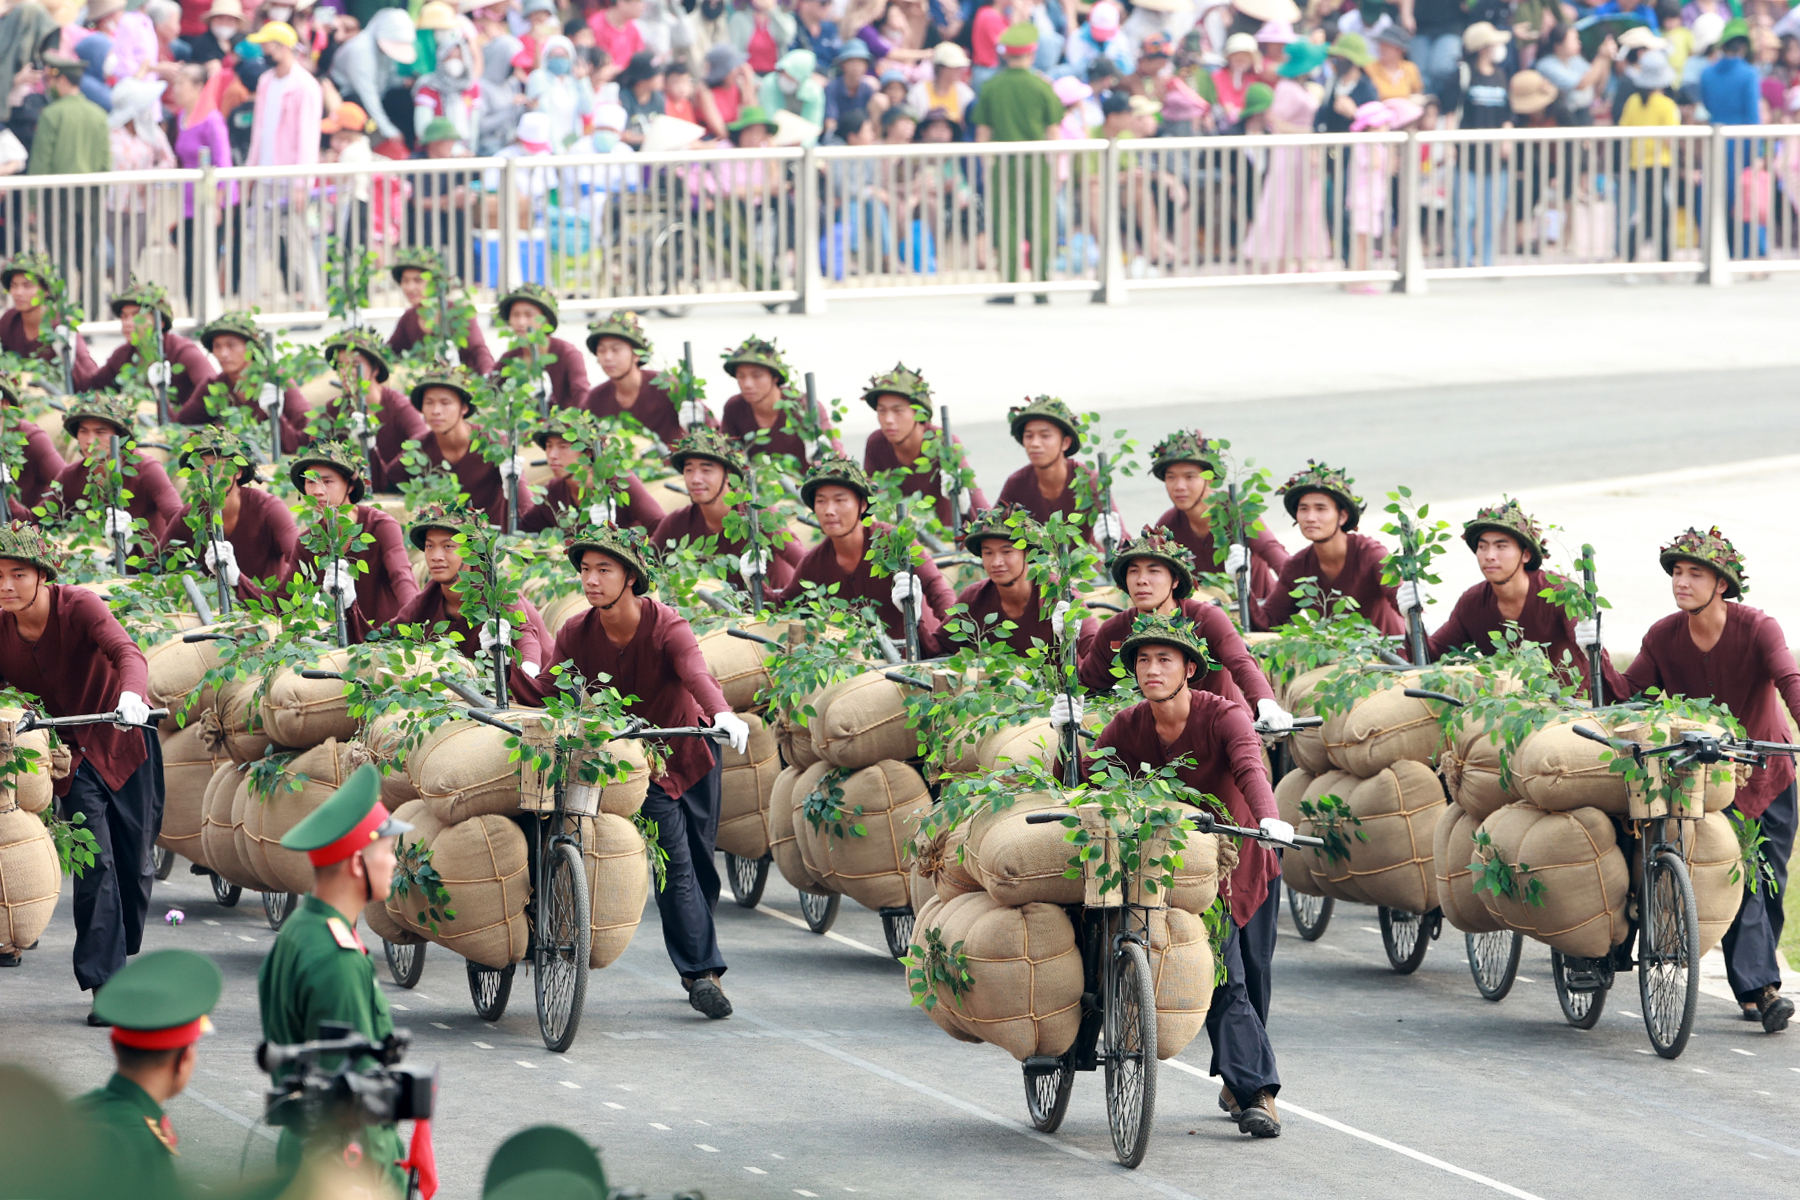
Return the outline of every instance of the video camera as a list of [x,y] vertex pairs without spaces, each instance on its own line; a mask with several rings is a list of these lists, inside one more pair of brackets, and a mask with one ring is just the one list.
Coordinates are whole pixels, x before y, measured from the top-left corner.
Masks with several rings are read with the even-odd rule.
[[[259,1044],[256,1056],[259,1067],[272,1076],[276,1083],[266,1094],[265,1119],[270,1125],[288,1127],[301,1136],[320,1129],[392,1124],[401,1120],[431,1118],[436,1082],[436,1070],[398,1065],[410,1044],[410,1032],[398,1029],[376,1044],[343,1023],[321,1022],[319,1039],[292,1045]],[[335,1055],[339,1060],[335,1067],[322,1067],[319,1060]],[[357,1062],[372,1057],[379,1064],[358,1068]]]

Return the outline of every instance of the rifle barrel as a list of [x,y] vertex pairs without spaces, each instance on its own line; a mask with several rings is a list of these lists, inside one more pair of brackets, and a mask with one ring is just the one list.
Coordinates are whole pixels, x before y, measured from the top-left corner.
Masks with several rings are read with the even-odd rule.
[[[1426,666],[1429,662],[1428,645],[1423,626],[1422,613],[1417,607],[1408,610],[1405,615],[1408,629],[1408,643],[1413,666]],[[1399,518],[1404,559],[1411,567],[1410,582],[1417,586],[1419,573],[1418,560],[1414,549],[1412,529],[1409,518],[1402,511]]]
[[1233,541],[1242,547],[1246,556],[1245,565],[1236,572],[1236,595],[1241,628],[1245,631],[1251,630],[1250,570],[1248,560],[1250,549],[1247,526],[1238,513],[1239,488],[1235,482],[1228,486],[1228,496],[1235,526]]
[[[1591,703],[1597,708],[1605,704],[1605,685],[1601,647],[1597,644],[1586,648],[1589,670],[1589,682]],[[1593,608],[1593,618],[1598,632],[1601,616],[1597,601],[1596,573],[1593,564],[1595,549],[1589,544],[1584,544],[1582,548],[1584,567],[1584,590]]]

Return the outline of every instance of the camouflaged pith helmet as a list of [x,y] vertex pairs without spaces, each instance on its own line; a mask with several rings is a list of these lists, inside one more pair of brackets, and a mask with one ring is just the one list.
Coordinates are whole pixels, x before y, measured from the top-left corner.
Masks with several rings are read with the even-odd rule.
[[423,246],[401,247],[389,269],[395,285],[401,284],[404,272],[410,268],[439,276],[441,286],[446,268],[441,256],[435,251]]
[[583,445],[592,454],[604,441],[598,418],[587,410],[572,408],[552,409],[549,416],[532,435],[533,442],[541,448],[546,448],[550,438],[554,436]]
[[156,310],[162,314],[165,330],[174,317],[172,304],[166,288],[153,282],[139,280],[134,276],[125,290],[110,297],[110,308],[115,318],[121,316],[121,309],[127,305],[136,305],[142,310]]
[[1502,503],[1480,509],[1473,519],[1464,524],[1462,537],[1473,552],[1477,547],[1483,532],[1498,532],[1518,541],[1525,554],[1524,570],[1535,571],[1541,566],[1544,558],[1543,531],[1536,521],[1526,514],[1516,500],[1503,496]]
[[40,529],[26,521],[13,521],[0,528],[0,559],[8,559],[34,566],[43,571],[46,582],[54,582],[64,557],[61,551],[45,537]]
[[212,352],[214,339],[221,334],[238,336],[254,349],[264,346],[263,334],[256,324],[253,314],[246,312],[233,312],[224,314],[198,331],[196,336],[206,350]]
[[969,553],[979,556],[982,543],[987,540],[1004,540],[1010,544],[1025,541],[1027,549],[1038,544],[1043,532],[1042,526],[1020,505],[1010,503],[978,511],[970,518],[963,534],[964,545]]
[[1111,575],[1116,585],[1123,591],[1128,591],[1126,581],[1129,562],[1135,559],[1151,559],[1165,564],[1173,576],[1173,596],[1177,601],[1187,598],[1193,591],[1196,567],[1192,552],[1173,538],[1168,531],[1160,527],[1145,527],[1136,539],[1127,539],[1117,551],[1110,566]]
[[723,356],[724,369],[733,376],[739,367],[748,365],[761,366],[770,371],[779,385],[785,385],[790,379],[792,372],[773,340],[765,340],[753,335]]
[[309,469],[322,466],[332,469],[342,475],[349,484],[347,498],[352,505],[360,502],[366,491],[364,455],[343,441],[322,441],[314,444],[291,461],[290,478],[295,488],[304,494],[306,476]]
[[697,458],[718,462],[729,473],[743,477],[746,465],[744,456],[738,444],[721,432],[706,426],[697,426],[677,442],[667,458],[677,472],[681,471],[688,460]]
[[635,348],[639,363],[648,361],[653,352],[653,346],[644,329],[637,313],[630,311],[618,311],[598,318],[589,325],[586,344],[590,352],[596,354],[599,341],[603,338],[614,338],[625,342]]
[[1691,526],[1660,551],[1659,560],[1666,573],[1672,575],[1675,562],[1688,561],[1716,570],[1727,582],[1726,599],[1739,598],[1747,589],[1747,574],[1743,557],[1715,525],[1703,534]]
[[334,335],[323,344],[322,350],[327,360],[335,367],[342,352],[349,350],[363,355],[374,368],[376,383],[386,383],[391,373],[387,344],[369,330],[360,327],[346,329]]
[[458,535],[472,535],[488,530],[488,520],[484,512],[458,504],[431,502],[422,507],[409,525],[408,538],[416,549],[423,551],[427,532],[434,530],[442,530]]
[[0,289],[10,289],[14,276],[22,274],[31,277],[43,288],[47,290],[52,286],[52,282],[60,278],[61,274],[53,261],[46,255],[36,252],[25,252],[12,257],[0,266]]
[[864,401],[872,409],[876,407],[879,396],[886,394],[898,395],[908,400],[927,420],[932,415],[930,388],[920,373],[897,362],[893,369],[885,373],[872,376],[863,394]]
[[65,431],[72,437],[77,434],[82,419],[106,422],[123,438],[132,437],[136,426],[136,404],[130,397],[116,393],[99,392],[80,396],[70,403],[62,421]]
[[1134,618],[1131,633],[1120,645],[1117,658],[1129,675],[1133,670],[1137,649],[1149,645],[1169,645],[1182,651],[1199,669],[1198,674],[1207,671],[1210,665],[1204,641],[1195,627],[1183,614],[1178,612],[1170,615],[1140,614]]
[[414,384],[409,394],[410,403],[415,409],[422,410],[424,392],[435,387],[444,388],[456,392],[463,400],[465,417],[476,409],[477,390],[480,385],[479,377],[459,365],[425,372]]
[[524,301],[536,305],[544,315],[549,329],[553,332],[558,326],[558,303],[554,294],[542,284],[527,282],[517,285],[497,302],[496,310],[499,321],[503,323],[508,322],[513,303]]
[[858,494],[866,507],[874,491],[871,481],[861,466],[849,458],[830,453],[810,466],[802,483],[801,492],[804,506],[811,509],[819,487],[830,485],[843,486]]
[[1048,421],[1057,426],[1073,440],[1065,453],[1071,455],[1080,451],[1081,437],[1078,421],[1072,411],[1064,401],[1048,395],[1041,395],[1009,410],[1009,426],[1013,439],[1022,444],[1025,425],[1035,419]]
[[633,595],[643,596],[655,584],[655,573],[660,564],[656,551],[648,536],[634,525],[622,528],[595,525],[565,538],[565,549],[571,565],[579,572],[585,552],[596,551],[616,559],[636,574],[632,587]]
[[0,370],[0,404],[20,405],[23,386],[18,378],[7,372]]
[[1299,502],[1306,494],[1316,492],[1331,496],[1349,515],[1342,527],[1346,533],[1357,529],[1364,502],[1353,492],[1353,482],[1343,470],[1310,460],[1306,467],[1292,476],[1278,491],[1291,518],[1296,517]]
[[1207,440],[1200,430],[1178,430],[1156,444],[1152,451],[1151,472],[1158,480],[1165,479],[1168,468],[1179,463],[1192,463],[1209,472],[1217,474]]
[[256,459],[248,443],[239,435],[221,426],[204,426],[196,428],[179,450],[177,462],[183,467],[198,470],[202,467],[201,459],[209,455],[217,459],[235,459],[239,461],[238,484],[244,487],[254,482],[257,476]]

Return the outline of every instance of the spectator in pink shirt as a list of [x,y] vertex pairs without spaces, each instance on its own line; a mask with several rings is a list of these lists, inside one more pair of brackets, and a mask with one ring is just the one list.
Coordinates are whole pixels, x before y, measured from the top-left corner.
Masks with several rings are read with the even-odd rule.
[[[245,166],[304,166],[319,162],[322,117],[322,91],[317,79],[297,65],[297,33],[285,22],[269,22],[247,40],[262,47],[270,65],[257,82],[250,145]],[[266,276],[276,246],[266,239],[273,233],[280,243],[280,274],[286,276],[286,285],[303,291],[309,308],[323,307],[319,274],[312,261],[311,238],[304,221],[310,180],[300,177],[252,183],[246,215],[245,245],[256,248],[245,265],[245,284],[253,303],[259,302],[259,267]]]
[[588,16],[587,25],[594,35],[596,45],[608,55],[609,63],[602,71],[602,83],[610,81],[638,53],[647,47],[636,22],[644,11],[644,0],[614,0],[612,4],[599,8]]

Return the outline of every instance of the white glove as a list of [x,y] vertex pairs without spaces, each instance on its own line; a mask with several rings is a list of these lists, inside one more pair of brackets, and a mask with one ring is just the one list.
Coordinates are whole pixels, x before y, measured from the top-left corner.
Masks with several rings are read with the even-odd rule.
[[1279,732],[1292,730],[1294,726],[1294,717],[1273,700],[1266,698],[1258,701],[1257,710],[1257,723],[1272,732]]
[[589,506],[587,512],[589,521],[595,525],[611,525],[615,523],[617,514],[617,506],[615,500],[609,497]]
[[504,647],[511,647],[512,623],[501,619],[498,623],[498,638],[494,632],[496,621],[485,622],[479,633],[479,648],[482,653],[488,653],[497,645]]
[[1067,638],[1067,621],[1072,608],[1071,602],[1067,600],[1061,600],[1054,604],[1051,615],[1051,630],[1053,641],[1060,642]]
[[520,476],[520,469],[517,459],[510,456],[497,464],[498,472],[503,482],[508,483]]
[[278,413],[282,406],[282,395],[273,382],[267,382],[262,385],[258,395],[258,407],[267,415],[273,416]]
[[335,594],[348,604],[355,599],[355,577],[351,563],[344,559],[334,559],[326,565],[321,576],[321,588],[328,594]]
[[133,521],[129,512],[123,509],[109,508],[105,512],[105,536],[109,539],[120,537],[130,537],[133,533]]
[[765,577],[770,563],[769,554],[765,551],[747,550],[738,557],[738,572],[740,576],[747,579],[754,576]]
[[691,429],[706,425],[711,415],[703,402],[695,399],[683,403],[680,414],[681,421],[684,426]]
[[891,592],[891,600],[896,608],[904,608],[907,602],[915,599],[919,593],[916,577],[911,571],[901,571],[894,576]]
[[122,692],[116,708],[116,714],[119,719],[115,726],[122,729],[128,726],[146,724],[149,719],[150,708],[142,697],[132,692]]
[[1079,724],[1085,715],[1085,701],[1078,697],[1072,698],[1064,693],[1053,697],[1050,708],[1049,718],[1053,726],[1059,729],[1070,724]]
[[1096,520],[1095,527],[1102,540],[1109,540],[1116,544],[1122,543],[1125,538],[1125,526],[1121,517],[1117,513],[1107,512],[1099,515]]
[[72,347],[76,332],[67,324],[54,327],[52,331],[52,336],[63,344]]
[[1292,840],[1295,835],[1295,829],[1291,824],[1278,818],[1263,818],[1259,823],[1259,829],[1264,833],[1278,840],[1292,844]]
[[211,541],[204,554],[204,563],[207,568],[223,578],[228,587],[236,587],[241,577],[241,572],[236,561],[234,546],[228,541]]
[[1416,584],[1410,581],[1403,581],[1396,588],[1396,600],[1399,611],[1403,616],[1415,610],[1422,610],[1424,606],[1424,596]]
[[522,670],[528,677],[536,679],[540,672],[540,668],[538,664],[533,662],[525,662],[520,665]]
[[541,404],[554,403],[554,384],[547,370],[540,377],[537,389],[537,394]]
[[370,423],[367,413],[355,411],[349,414],[349,421],[351,436],[359,441],[367,438],[370,432]]
[[742,754],[746,752],[750,732],[748,724],[730,710],[713,714],[713,726],[726,732],[728,736],[728,743],[735,752]]
[[171,364],[164,360],[159,360],[149,364],[146,370],[146,380],[152,386],[169,386],[172,382],[172,375]]
[[1598,646],[1600,642],[1600,628],[1598,618],[1590,617],[1576,622],[1574,626],[1575,639],[1576,645],[1584,649]]
[[1249,556],[1242,544],[1232,544],[1228,550],[1223,566],[1224,571],[1227,575],[1234,576],[1249,566]]
[[0,485],[11,486],[14,482],[12,474],[10,470],[4,462],[0,462]]

